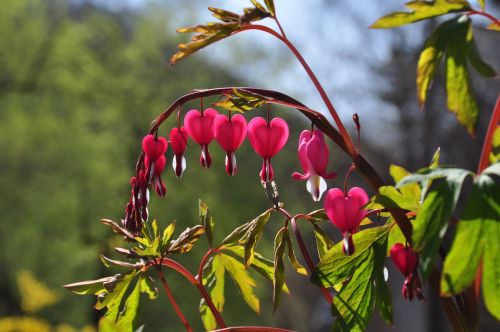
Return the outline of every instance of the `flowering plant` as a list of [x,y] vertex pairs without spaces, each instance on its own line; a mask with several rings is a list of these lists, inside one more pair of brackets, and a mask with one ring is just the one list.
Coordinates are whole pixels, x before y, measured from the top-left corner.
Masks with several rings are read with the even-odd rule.
[[[176,313],[188,331],[193,330],[171,292],[163,268],[173,269],[190,282],[201,294],[200,313],[206,330],[243,331],[285,331],[269,327],[228,327],[221,314],[225,304],[224,283],[226,272],[235,282],[246,303],[255,311],[259,311],[259,301],[254,292],[256,284],[249,273],[250,268],[261,274],[273,284],[273,311],[278,309],[282,292],[290,291],[285,282],[285,255],[294,270],[316,285],[335,316],[334,329],[339,331],[364,330],[375,309],[387,323],[392,324],[391,295],[384,276],[384,265],[388,256],[404,277],[402,296],[408,300],[424,300],[423,285],[438,293],[451,324],[456,331],[475,330],[478,323],[477,305],[482,285],[485,306],[493,316],[500,320],[500,302],[498,240],[500,233],[499,185],[494,178],[500,175],[499,157],[492,152],[492,137],[497,132],[500,115],[500,97],[492,114],[477,172],[439,165],[439,149],[429,166],[412,173],[392,164],[389,171],[396,184],[387,185],[360,151],[360,118],[353,114],[358,136],[355,143],[322,86],[300,53],[287,37],[277,17],[273,0],[261,2],[252,0],[252,7],[244,9],[241,15],[223,9],[208,8],[220,22],[180,29],[177,32],[197,33],[188,44],[179,44],[179,51],[170,59],[172,64],[209,45],[241,32],[255,29],[270,34],[286,45],[301,63],[317,89],[334,123],[322,114],[279,92],[249,87],[228,87],[193,91],[179,98],[157,117],[144,139],[135,174],[131,179],[131,192],[122,222],[101,221],[126,240],[127,248],[115,248],[127,261],[102,257],[105,264],[126,268],[127,272],[100,279],[65,285],[76,294],[92,294],[97,296],[96,309],[107,309],[99,327],[104,331],[133,331],[141,292],[154,299],[158,294],[146,272],[151,269],[155,271]],[[259,178],[270,201],[269,207],[254,219],[237,227],[219,243],[214,243],[214,220],[206,203],[199,200],[200,225],[191,225],[175,237],[176,224],[172,223],[161,230],[158,222],[149,216],[150,188],[161,198],[168,193],[162,175],[167,171],[165,154],[170,145],[174,152],[172,167],[179,178],[189,164],[184,157],[188,139],[201,146],[200,165],[208,169],[213,162],[208,148],[214,138],[226,154],[225,167],[228,175],[237,176],[236,152],[246,138],[263,161]],[[467,71],[466,58],[483,76],[495,75],[492,68],[482,61],[474,41],[470,16],[483,15],[491,20],[490,30],[500,30],[500,21],[485,12],[472,9],[466,0],[437,0],[433,2],[416,1],[406,4],[413,11],[388,14],[374,23],[373,28],[390,28],[450,13],[459,13],[457,17],[442,23],[428,39],[419,61],[417,80],[419,101],[423,104],[440,59],[446,58],[448,107],[470,133],[474,132],[478,112]],[[282,117],[271,118],[270,104],[288,107],[302,113],[311,123],[311,129],[303,131],[298,139],[298,156],[303,172],[290,174],[295,180],[307,180],[307,189],[315,202],[323,201],[316,211],[292,215],[280,200],[271,159],[289,143],[289,126]],[[327,180],[337,175],[327,170],[330,153],[326,141],[333,142],[352,159],[352,166],[346,171],[344,188],[328,188]],[[458,223],[454,243],[447,254],[441,246],[441,240],[447,232],[463,183],[467,177],[473,177],[473,188]],[[267,259],[255,250],[272,214],[283,215],[283,225],[275,235],[273,260]],[[195,275],[176,260],[176,255],[187,254],[202,236],[206,238],[209,247]],[[313,228],[319,261],[315,262],[306,247],[298,225],[299,220]],[[348,178],[353,171],[359,171],[375,194],[370,198],[363,187],[348,188]],[[209,108],[192,109],[183,115],[182,108],[188,101],[222,97]],[[164,136],[168,132],[161,125],[176,111],[179,125],[169,130],[169,143]],[[340,231],[344,240],[335,244],[323,229],[334,226]],[[264,110],[265,117],[255,116],[248,123],[244,115],[255,109]],[[275,21],[278,30],[256,23],[267,18]],[[304,267],[295,252],[298,247]]]

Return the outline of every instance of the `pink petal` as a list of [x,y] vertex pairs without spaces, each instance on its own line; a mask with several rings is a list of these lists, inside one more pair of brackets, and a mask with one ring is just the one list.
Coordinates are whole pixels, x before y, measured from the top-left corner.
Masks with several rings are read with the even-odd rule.
[[223,149],[227,152],[235,152],[243,142],[246,136],[247,132],[247,126],[246,119],[240,114],[234,115],[230,122],[226,115],[221,114],[216,117],[214,121],[214,136],[217,141]]
[[248,125],[248,137],[251,144],[255,151],[263,158],[270,158],[277,154],[283,147],[285,145],[288,138],[289,132],[288,126],[284,120],[280,118],[274,118],[270,123],[268,127],[267,122],[263,117],[257,117],[252,119]]
[[171,131],[169,137],[170,142],[175,154],[180,155],[184,154],[186,147],[188,138],[188,134],[187,130],[183,127],[178,128],[174,127]]
[[184,121],[184,125],[188,133],[192,138],[195,142],[201,145],[208,145],[212,141],[213,137],[213,123],[214,119],[218,114],[216,110],[210,108],[203,111],[203,116],[199,111],[195,110],[190,110],[185,116]]

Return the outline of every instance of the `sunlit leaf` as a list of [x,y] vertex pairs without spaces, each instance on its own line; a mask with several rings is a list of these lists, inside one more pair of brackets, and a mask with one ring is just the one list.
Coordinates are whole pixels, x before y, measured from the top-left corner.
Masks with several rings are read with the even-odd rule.
[[374,202],[380,204],[386,208],[399,208],[411,211],[417,211],[420,207],[420,191],[416,192],[418,196],[414,196],[414,193],[403,194],[394,187],[392,186],[383,186],[379,188],[379,192],[374,196]]
[[100,256],[101,260],[104,264],[106,267],[110,267],[110,265],[111,265],[128,268],[136,269],[141,267],[145,265],[141,263],[133,263],[116,260],[111,259],[102,254]]
[[[499,162],[500,160],[500,125],[498,125],[495,130],[494,133],[492,141],[492,146],[491,151],[489,155],[489,158],[490,164],[494,164]],[[498,105],[500,106],[500,102]]]
[[287,246],[288,251],[288,257],[290,262],[292,266],[296,272],[305,276],[309,275],[308,274],[306,269],[301,265],[296,257],[293,249],[293,245],[288,231],[285,231],[283,236]]
[[411,11],[407,12],[395,12],[382,17],[375,22],[371,27],[380,29],[397,27],[403,25],[438,16],[450,13],[467,11],[471,9],[470,5],[467,1],[461,0],[436,0],[434,1],[412,1],[405,4]]
[[116,321],[118,315],[122,308],[122,301],[124,296],[128,289],[131,282],[137,274],[138,272],[136,269],[125,274],[118,274],[113,277],[110,281],[104,283],[105,289],[106,287],[106,292],[98,294],[97,302],[95,306],[96,309],[102,309],[106,307],[108,309],[105,316],[109,317],[112,321]]
[[264,96],[246,91],[240,90],[234,88],[232,93],[228,93],[224,94],[224,99],[221,100],[213,104],[216,107],[220,107],[230,111],[240,112],[244,112],[252,110],[261,106],[265,104],[266,99]]
[[464,179],[469,175],[468,171],[463,170],[450,174],[438,184],[431,188],[426,197],[413,224],[413,246],[420,254],[420,268],[424,279],[426,278],[432,266],[435,256],[438,252],[441,241],[446,232],[451,217],[456,205]]
[[313,224],[316,243],[319,258],[321,259],[325,254],[327,252],[334,246],[334,243],[330,238],[323,230],[319,225],[315,224]]
[[[219,312],[223,311],[225,300],[224,290],[225,282],[225,269],[223,261],[223,255],[218,253],[213,258],[211,261],[211,270],[210,275],[208,278],[208,285],[205,286],[209,289],[210,297],[214,305]],[[214,330],[216,327],[216,321],[211,311],[203,299],[200,303],[200,311],[202,318],[203,325],[207,331]]]
[[187,228],[184,232],[183,231],[177,239],[173,241],[168,249],[169,253],[185,253],[190,251],[199,238],[203,235],[205,231],[204,227],[200,225],[197,225],[191,228]]
[[166,227],[163,232],[161,240],[161,244],[162,248],[167,247],[172,236],[175,230],[176,222],[174,221]]
[[78,282],[70,284],[64,285],[63,287],[79,295],[96,295],[106,291],[106,288],[104,286],[105,283],[108,283],[116,277],[107,277],[104,278],[93,280]]
[[499,31],[500,31],[500,23],[498,23],[494,22],[494,23],[489,24],[487,27],[488,30]]
[[264,0],[265,3],[267,8],[272,15],[273,16],[275,16],[275,10],[274,1],[272,0]]
[[352,276],[354,272],[359,266],[373,252],[373,244],[377,242],[381,243],[386,241],[387,236],[391,227],[389,226],[380,226],[363,230],[353,235],[353,239],[355,247],[353,255],[347,256],[343,253],[342,246],[342,242],[335,244],[321,259],[315,270],[312,272],[311,281],[319,286],[326,287],[333,287]]
[[252,221],[246,223],[239,226],[235,229],[227,236],[226,236],[222,242],[222,244],[230,244],[238,242],[238,241],[244,237],[248,230],[252,225]]
[[286,248],[286,241],[284,238],[286,232],[287,234],[287,229],[283,226],[276,235],[274,243],[274,271],[273,294],[273,314],[277,309],[279,304],[284,283],[285,283],[285,269],[283,256]]
[[136,285],[132,291],[125,300],[123,309],[119,313],[116,323],[116,325],[119,331],[130,332],[134,331],[135,319],[137,315],[137,311],[139,306],[140,296],[141,282],[137,281]]
[[260,304],[259,300],[254,293],[253,289],[256,285],[255,281],[251,278],[244,264],[240,262],[231,256],[227,255],[222,255],[222,259],[224,266],[226,270],[230,275],[237,286],[243,297],[245,301],[255,312],[259,312],[260,308]]
[[131,249],[133,252],[139,256],[143,257],[150,256],[155,257],[159,257],[161,254],[159,250],[160,242],[160,238],[156,237],[154,240],[143,248],[137,247]]
[[[254,258],[250,267],[270,281],[274,283],[274,262],[265,258],[260,254],[254,250]],[[229,246],[225,246],[221,247],[221,250],[226,250],[234,254],[239,258],[243,260],[244,258],[244,247],[240,245],[231,245]],[[282,290],[286,293],[290,293],[285,283]]]
[[485,8],[485,0],[478,0],[479,6],[480,4],[481,10],[483,10],[484,12]]
[[254,257],[254,250],[256,245],[260,239],[263,233],[264,227],[267,222],[270,218],[271,210],[267,210],[253,220],[251,222],[250,226],[247,231],[248,236],[245,245],[245,253],[244,262],[247,269],[251,264]]

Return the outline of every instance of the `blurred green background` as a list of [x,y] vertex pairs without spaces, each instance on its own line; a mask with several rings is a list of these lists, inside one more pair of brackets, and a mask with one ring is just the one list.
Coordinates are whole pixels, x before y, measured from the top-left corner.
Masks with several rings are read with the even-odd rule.
[[[177,43],[187,37],[174,35],[171,24],[189,25],[207,5],[190,0],[184,4],[165,2],[145,2],[139,7],[112,7],[85,1],[3,0],[0,7],[0,331],[93,331],[100,314],[92,309],[94,298],[76,296],[61,288],[62,284],[112,275],[99,261],[99,253],[109,253],[121,240],[98,222],[102,218],[121,219],[130,190],[128,180],[133,173],[141,141],[152,119],[174,100],[192,89],[252,83],[279,90],[279,86],[264,86],[283,83],[297,97],[312,98],[302,87],[310,82],[290,81],[289,77],[272,80],[290,64],[281,49],[269,55],[265,47],[251,47],[247,55],[227,41],[212,57],[209,51],[182,62],[174,68],[167,68],[167,62]],[[405,33],[393,32],[383,37],[390,41],[388,54],[374,62],[367,60],[365,71],[384,84],[371,84],[366,97],[371,106],[356,109],[367,128],[362,148],[385,177],[390,162],[398,163],[413,170],[425,164],[438,144],[442,147],[444,161],[474,169],[487,117],[482,118],[475,142],[456,124],[452,116],[444,112],[442,87],[438,83],[429,108],[440,111],[417,113],[414,92],[414,69],[423,36],[416,42],[408,42]],[[178,231],[197,223],[198,198],[203,198],[208,204],[216,221],[216,238],[221,239],[236,226],[253,218],[269,206],[258,179],[261,161],[246,142],[238,153],[239,176],[230,179],[224,172],[224,154],[216,144],[211,145],[214,163],[209,172],[198,165],[199,147],[190,141],[186,157],[188,168],[180,181],[170,168],[171,150],[165,179],[168,193],[165,199],[153,198],[149,213],[163,226],[176,218]],[[232,325],[256,324],[281,326],[303,331],[327,330],[331,318],[316,288],[287,268],[291,292],[276,315],[271,315],[272,289],[267,281],[257,276],[262,315],[254,314],[236,294],[237,290],[229,281],[224,318]],[[291,172],[299,169],[296,152],[299,131],[309,126],[304,118],[274,107],[273,114],[286,117],[292,130],[288,146],[273,161],[283,200],[292,213],[309,211],[321,207],[312,203],[303,182],[290,181]],[[165,296],[151,302],[144,297],[138,323],[146,323],[145,331],[180,331],[182,327]],[[199,294],[175,274],[167,272],[167,277],[182,308],[196,331],[201,329],[198,311]],[[499,89],[498,80],[486,82],[475,78],[482,110],[489,112]],[[496,69],[500,69],[498,37],[485,32],[476,37],[486,46],[485,57]],[[251,60],[271,78],[265,83],[247,68],[232,68],[215,57],[222,53],[231,54],[234,62]],[[426,320],[443,320],[440,330],[449,328],[431,296],[428,308],[413,304]],[[282,222],[274,216],[258,250],[270,258],[272,250],[272,235]],[[202,239],[191,256],[180,258],[193,272],[207,245]],[[342,178],[349,163],[332,147],[332,167]],[[333,5],[327,1],[316,1],[317,9],[309,15],[327,15]],[[339,104],[348,103],[362,84],[358,82],[339,98]],[[402,302],[396,310],[396,327],[405,314],[416,309]],[[159,133],[165,137],[176,120],[170,119]],[[402,280],[394,276],[394,297],[398,296]],[[376,317],[371,328],[376,331],[384,328]],[[305,38],[297,42],[312,57]],[[426,329],[417,316],[418,323],[407,331]],[[314,63],[329,69],[327,59],[320,58]],[[339,7],[357,20],[353,9]],[[329,186],[339,186],[343,180],[335,179]],[[355,174],[351,184],[361,183]],[[189,21],[179,22],[179,17],[190,17]],[[334,237],[339,235],[331,228],[329,232]],[[185,111],[199,104],[184,106]],[[380,109],[393,110],[381,115]],[[391,126],[391,130],[382,131],[383,126]],[[180,16],[178,6],[185,6]],[[308,228],[303,233],[310,238]],[[484,327],[490,326],[486,317]]]

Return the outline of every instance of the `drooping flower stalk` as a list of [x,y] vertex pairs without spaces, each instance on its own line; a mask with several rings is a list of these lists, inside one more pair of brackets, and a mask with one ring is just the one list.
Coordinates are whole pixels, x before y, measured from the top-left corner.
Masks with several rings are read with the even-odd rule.
[[235,152],[242,144],[247,134],[247,123],[245,118],[240,113],[229,118],[223,114],[219,114],[214,121],[214,137],[222,148],[226,153],[225,164],[227,174],[231,176],[235,175],[237,171],[237,166]]
[[328,164],[329,154],[329,150],[324,138],[323,134],[320,130],[316,129],[312,131],[304,130],[301,134],[299,138],[298,155],[304,174],[296,172],[292,173],[292,177],[297,180],[307,180],[306,188],[311,195],[314,201],[319,201],[323,193],[326,191],[327,187],[326,183],[324,179],[331,179],[335,177],[336,173],[327,173],[326,169]]
[[248,138],[253,148],[263,159],[263,165],[260,173],[260,177],[263,182],[269,182],[273,180],[274,176],[274,172],[271,163],[271,158],[277,154],[284,146],[288,140],[289,130],[287,123],[281,118],[274,118],[269,122],[265,119],[261,117],[256,117],[251,120],[248,125]]
[[367,211],[363,207],[368,203],[369,198],[366,192],[362,188],[354,187],[347,193],[338,188],[331,189],[327,192],[324,204],[325,210],[329,219],[341,232],[343,236],[343,250],[346,255],[352,255],[355,251],[352,235],[358,231],[360,223],[367,216]]
[[208,147],[208,144],[214,139],[213,126],[214,119],[218,114],[218,112],[211,108],[207,108],[202,113],[197,110],[190,110],[185,116],[184,121],[184,125],[189,135],[196,143],[200,145],[201,149],[200,164],[205,168],[209,168],[212,162]]

